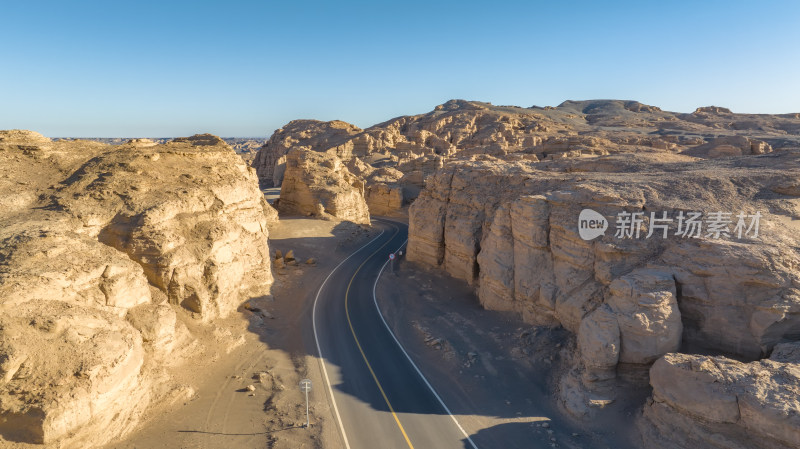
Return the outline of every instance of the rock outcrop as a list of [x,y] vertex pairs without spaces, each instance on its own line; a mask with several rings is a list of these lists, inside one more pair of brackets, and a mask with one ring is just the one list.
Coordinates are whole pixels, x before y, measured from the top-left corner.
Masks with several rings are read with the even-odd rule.
[[[800,174],[797,150],[721,159],[698,159],[680,155],[617,154],[533,162],[482,157],[450,162],[429,178],[425,189],[410,208],[408,260],[440,268],[473,285],[484,308],[518,312],[529,324],[560,325],[578,335],[577,364],[560,385],[566,409],[579,417],[614,400],[613,379],[619,372],[633,375],[668,353],[681,350],[728,354],[746,360],[756,360],[771,353],[778,343],[800,337],[800,257],[796,245],[800,229],[794,222],[799,216],[795,200],[783,186]],[[596,212],[607,224],[600,236],[581,237],[579,217],[585,208]],[[687,219],[693,211],[702,213],[701,231],[690,232]],[[760,226],[756,234],[754,224],[757,215]]]
[[116,316],[91,307],[85,307],[73,302],[43,299],[26,302],[0,315],[0,347],[4,356],[0,372],[2,376],[0,422],[0,434],[5,440],[41,444],[65,442],[84,447],[128,430],[149,399],[147,380],[140,377],[144,356],[141,335],[130,325]]
[[361,179],[351,174],[335,154],[320,153],[303,148],[295,148],[286,154],[286,169],[277,208],[281,213],[339,219],[361,224],[369,223],[369,212],[364,195],[364,185]]
[[373,183],[366,188],[365,197],[369,212],[378,215],[390,215],[401,209],[403,205],[403,194],[402,187],[395,185],[384,183]]
[[[613,401],[616,381],[643,384],[649,366],[669,352],[724,354],[751,362],[764,357],[783,341],[800,339],[800,308],[797,198],[800,194],[800,114],[739,114],[717,106],[702,107],[689,114],[670,112],[634,101],[614,100],[566,101],[556,107],[497,106],[484,102],[451,100],[424,114],[398,117],[362,130],[342,122],[291,122],[260,149],[255,166],[263,183],[279,182],[288,151],[301,146],[319,154],[335,154],[364,184],[364,196],[371,214],[389,214],[410,203],[408,259],[442,269],[473,286],[485,308],[516,312],[533,325],[562,326],[577,336],[575,363],[559,384],[564,407],[577,416],[587,415]],[[586,208],[602,218],[605,228],[591,238],[583,238],[577,219]],[[697,212],[702,230],[688,227]]]
[[771,357],[757,362],[743,363],[724,357],[678,354],[667,354],[656,362],[650,370],[650,380],[653,390],[652,398],[644,408],[644,412],[639,424],[648,447],[660,448],[685,447],[736,448],[795,448],[800,446],[800,355],[797,342],[777,344]]
[[772,147],[766,142],[741,136],[729,136],[714,139],[706,144],[699,145],[683,152],[686,155],[707,158],[730,157],[736,156],[764,154],[773,151]]
[[[336,153],[339,146],[344,145],[352,152],[352,142],[349,147],[345,144],[354,135],[362,131],[353,125],[340,121],[323,122],[315,120],[294,120],[275,132],[257,154],[253,162],[253,167],[255,167],[261,184],[268,187],[279,186],[282,181],[282,175],[275,176],[276,170],[281,174],[286,160],[281,158],[287,154],[290,149],[297,147],[313,146],[315,150],[322,152],[333,148]],[[345,155],[349,150],[340,148],[339,156]],[[274,175],[277,182],[273,183]]]
[[728,108],[716,106],[707,106],[705,107],[698,107],[693,113],[697,115],[702,114],[732,114],[732,111]]
[[185,330],[178,321],[176,311],[206,322],[227,315],[248,297],[267,294],[271,279],[267,224],[277,216],[259,191],[256,174],[219,138],[206,134],[159,145],[139,140],[117,146],[85,141],[52,141],[32,132],[0,131],[0,194],[9,204],[0,211],[0,437],[8,441],[51,444],[61,448],[97,446],[130,430],[154,398],[145,367],[156,367],[171,358]]

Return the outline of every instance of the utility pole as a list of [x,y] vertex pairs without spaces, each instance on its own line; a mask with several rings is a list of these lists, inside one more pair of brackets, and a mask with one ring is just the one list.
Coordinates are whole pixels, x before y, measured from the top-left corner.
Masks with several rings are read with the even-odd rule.
[[312,383],[310,379],[304,379],[300,381],[300,390],[305,393],[306,405],[306,412],[307,420],[305,426],[307,429],[310,425],[309,412],[309,403],[308,394],[311,390],[312,386]]

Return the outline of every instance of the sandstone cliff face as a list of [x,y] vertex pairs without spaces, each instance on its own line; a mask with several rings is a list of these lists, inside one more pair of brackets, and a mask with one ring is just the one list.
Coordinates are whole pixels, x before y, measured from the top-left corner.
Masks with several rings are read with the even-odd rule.
[[0,211],[0,437],[9,441],[52,444],[61,447],[85,447],[101,444],[130,430],[151,401],[150,377],[144,375],[145,367],[163,363],[177,346],[181,328],[175,317],[180,305],[203,322],[231,313],[243,298],[266,293],[271,282],[267,221],[276,217],[258,188],[256,175],[229,147],[214,136],[200,135],[161,145],[138,141],[116,147],[85,141],[53,141],[31,132],[1,131],[0,136],[0,197],[10,198],[11,206]]
[[401,209],[403,205],[403,194],[402,187],[385,183],[373,183],[366,188],[365,198],[368,209],[371,214],[382,215],[389,215]]
[[[81,220],[85,230],[101,242],[126,254],[143,268],[149,282],[167,294],[170,300],[208,319],[226,315],[237,306],[239,290],[268,285],[271,281],[267,243],[267,211],[271,209],[260,194],[254,174],[243,164],[237,161],[223,142],[214,136],[200,136],[179,140],[154,150],[140,149],[134,153],[113,152],[93,158],[72,176],[68,185],[57,188],[54,204]],[[191,170],[181,169],[188,164],[195,166]],[[159,171],[151,170],[157,164]]]
[[[397,194],[388,202],[385,197],[386,189],[402,191],[404,204],[416,198],[426,179],[447,161],[459,158],[488,155],[509,161],[515,160],[526,161],[570,159],[588,156],[622,153],[679,153],[706,158],[715,158],[768,153],[774,148],[800,147],[800,119],[793,115],[734,114],[724,108],[712,107],[700,108],[693,114],[674,113],[633,101],[609,100],[566,101],[557,107],[536,107],[496,106],[483,102],[451,100],[424,114],[398,117],[363,130],[340,121],[324,122],[305,120],[293,121],[275,133],[267,144],[261,148],[253,164],[263,185],[280,185],[286,154],[291,148],[303,146],[318,152],[333,152],[349,166],[355,158],[374,168],[392,167],[400,171],[404,177],[376,189],[381,200],[374,203],[376,214],[395,207]],[[370,191],[373,182],[365,178],[366,189]]]
[[361,179],[351,174],[335,154],[319,153],[303,148],[295,148],[286,155],[286,167],[278,207],[282,213],[314,216],[324,218],[331,217],[356,223],[369,223],[369,211],[364,196],[364,185]]
[[[493,308],[519,311],[531,322],[560,323],[575,332],[585,312],[620,290],[611,284],[640,265],[664,266],[680,288],[681,309],[692,313],[686,333],[699,341],[711,339],[714,346],[729,342],[725,350],[751,357],[770,350],[763,330],[745,324],[754,334],[746,338],[729,335],[722,338],[724,324],[707,317],[709,302],[725,308],[747,307],[756,303],[742,287],[751,283],[762,286],[757,290],[763,303],[791,288],[795,274],[790,243],[797,233],[796,227],[783,227],[784,221],[794,215],[794,197],[776,195],[762,201],[755,195],[795,173],[794,153],[786,152],[777,157],[742,159],[720,165],[710,162],[680,162],[643,165],[639,162],[618,160],[613,173],[588,171],[590,166],[605,170],[604,158],[568,165],[578,173],[563,173],[560,163],[538,164],[463,161],[453,163],[434,175],[410,211],[409,259],[444,268],[454,276],[476,285],[481,301]],[[647,236],[646,222],[640,238],[614,238],[614,217],[618,212],[643,210],[649,219],[650,212],[676,217],[681,210],[715,211],[721,209],[764,211],[758,241],[675,237],[673,228],[668,239]],[[586,207],[610,217],[610,229],[603,238],[585,242],[577,233],[578,215]],[[742,267],[732,272],[731,265]],[[755,307],[744,316],[753,315]]]
[[[777,153],[735,158],[702,160],[683,156],[655,157],[622,154],[568,160],[564,159],[540,162],[504,161],[486,156],[449,163],[429,178],[425,189],[410,208],[408,260],[440,268],[474,285],[485,308],[518,312],[528,323],[563,326],[578,336],[578,363],[560,386],[566,409],[578,416],[589,414],[598,395],[613,401],[613,379],[617,371],[647,366],[665,355],[679,350],[724,353],[751,361],[767,355],[782,341],[798,339],[800,327],[800,273],[797,246],[800,230],[794,221],[800,216],[796,195],[776,194],[787,181],[800,175],[799,152],[786,150]],[[713,238],[705,228],[697,239],[676,235],[676,223],[672,222],[665,238],[657,220],[664,213],[673,218],[691,211],[732,213],[732,233],[738,212],[761,213],[759,236]],[[587,207],[603,215],[610,225],[604,236],[585,241],[578,232],[578,216]],[[616,215],[642,213],[641,235],[615,236]]]
[[129,429],[150,399],[147,379],[140,377],[145,355],[140,334],[131,326],[117,316],[71,302],[45,299],[26,302],[10,311],[4,310],[0,320],[3,329],[0,342],[3,354],[0,421],[0,434],[5,440],[32,443],[62,443],[69,446],[84,447],[94,445]]

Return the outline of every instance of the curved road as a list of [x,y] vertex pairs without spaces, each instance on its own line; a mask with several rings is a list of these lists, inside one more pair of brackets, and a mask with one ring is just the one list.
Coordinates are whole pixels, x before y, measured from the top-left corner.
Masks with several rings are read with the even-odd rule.
[[387,326],[376,305],[374,291],[378,276],[385,267],[391,253],[403,248],[407,240],[407,226],[401,223],[373,218],[373,223],[382,233],[352,254],[333,270],[318,291],[313,308],[313,331],[324,379],[328,383],[324,387],[345,448],[352,449],[392,448],[403,449],[477,449],[427,381],[402,348]]

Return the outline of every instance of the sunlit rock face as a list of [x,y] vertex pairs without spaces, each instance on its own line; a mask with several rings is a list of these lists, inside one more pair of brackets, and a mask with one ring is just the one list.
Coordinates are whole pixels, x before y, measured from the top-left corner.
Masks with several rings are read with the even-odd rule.
[[365,198],[363,181],[359,177],[352,175],[336,155],[328,153],[319,153],[301,147],[290,151],[287,155],[285,172],[278,207],[282,213],[344,220],[367,225],[370,221],[369,211]]
[[[770,154],[704,159],[672,154],[622,154],[533,162],[480,157],[450,162],[428,179],[426,187],[410,208],[408,259],[423,265],[440,268],[474,286],[481,304],[488,309],[518,312],[528,323],[564,327],[577,335],[576,364],[559,387],[566,410],[579,417],[589,417],[598,396],[613,402],[616,373],[654,364],[651,374],[663,372],[664,357],[678,357],[677,351],[723,353],[744,360],[756,360],[772,353],[782,342],[800,340],[800,257],[796,243],[800,237],[796,192],[790,187],[800,174],[799,150],[781,150]],[[793,443],[791,415],[800,411],[792,401],[777,409],[766,398],[773,387],[765,386],[749,420],[735,422],[747,428],[768,415],[777,420],[768,434],[789,448]],[[663,230],[657,218],[686,216],[691,211],[703,212],[709,227],[715,212],[731,213],[726,235],[717,235],[707,226],[696,238],[679,233],[674,221]],[[681,419],[703,415],[657,399],[649,409],[650,423],[662,427],[660,435],[669,440],[667,430]],[[580,236],[578,217],[588,208],[609,220],[606,233],[590,240]],[[620,232],[619,217],[625,214],[643,217],[639,234]],[[758,369],[772,377],[798,368],[794,360],[783,366],[763,362]],[[679,389],[651,377],[654,389]],[[745,226],[737,231],[738,213],[742,213]],[[758,212],[758,234],[751,226]],[[756,364],[741,368],[754,372]],[[660,412],[669,406],[672,414]]]
[[0,131],[0,196],[8,203],[0,212],[0,436],[7,441],[46,444],[64,448],[98,446],[132,429],[153,398],[145,365],[165,362],[180,345],[176,310],[205,322],[230,314],[244,298],[267,293],[271,280],[267,223],[278,215],[263,199],[255,173],[219,137],[203,134],[164,144],[136,141],[117,146],[83,141],[54,141],[27,131]]

